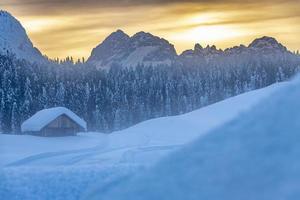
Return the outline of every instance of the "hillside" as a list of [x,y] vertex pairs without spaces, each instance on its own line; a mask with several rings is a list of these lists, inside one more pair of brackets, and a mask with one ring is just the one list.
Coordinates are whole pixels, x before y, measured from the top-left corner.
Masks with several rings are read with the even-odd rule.
[[271,200],[291,200],[300,198],[299,186],[300,182],[299,165],[299,155],[300,150],[299,143],[300,114],[299,113],[300,105],[299,101],[300,93],[299,89],[300,81],[299,77],[288,86],[274,93],[271,97],[264,100],[250,111],[241,115],[230,123],[221,126],[204,137],[195,141],[169,156],[152,169],[129,180],[124,180],[116,186],[109,187],[107,193],[100,189],[101,192],[94,192],[94,198],[121,200],[132,199],[138,197],[144,200],[161,199],[159,200],[169,199],[176,200],[187,199],[191,200],[202,199],[217,200],[221,199],[226,200]]

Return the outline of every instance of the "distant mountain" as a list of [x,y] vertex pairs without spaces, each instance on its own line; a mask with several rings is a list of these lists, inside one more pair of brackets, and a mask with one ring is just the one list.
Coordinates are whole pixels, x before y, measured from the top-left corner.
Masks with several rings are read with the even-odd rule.
[[[174,47],[174,46],[164,39],[145,32],[139,32],[132,36],[131,37],[121,30],[117,30],[108,36],[103,42],[93,49],[87,63],[94,65],[98,68],[108,69],[113,65],[125,67],[135,67],[139,65],[148,66],[158,66],[162,65],[167,66],[171,66],[173,62],[181,61],[184,65],[188,65],[190,63],[197,63],[210,60],[221,56],[238,56],[242,53],[244,56],[260,54],[267,55],[290,53],[285,46],[280,43],[274,38],[266,36],[256,39],[247,46],[242,45],[229,48],[224,50],[218,49],[215,45],[203,47],[199,44],[195,45],[194,49],[187,50],[178,56]],[[10,52],[16,55],[17,58],[25,59],[29,61],[38,62],[43,62],[47,60],[38,49],[34,47],[21,23],[6,11],[0,11],[0,53]]]
[[215,45],[203,47],[199,44],[195,45],[194,49],[187,50],[178,56],[173,45],[166,40],[153,35],[149,33],[141,32],[137,33],[131,37],[122,31],[118,30],[107,37],[101,44],[94,48],[88,60],[88,62],[99,68],[106,69],[115,64],[126,67],[135,67],[140,64],[145,66],[170,65],[180,59],[185,64],[192,62],[195,63],[212,59],[222,56],[233,56],[243,54],[247,55],[264,54],[268,55],[271,54],[275,54],[290,53],[287,49],[274,38],[265,36],[254,40],[249,46],[242,45],[229,48],[224,50],[218,49]]
[[0,9],[0,53],[6,53],[7,51],[16,55],[17,58],[24,59],[35,62],[42,62],[46,61],[46,60],[38,49],[34,47],[32,43],[27,35],[25,30],[19,21],[6,11],[1,11]]
[[256,50],[267,52],[275,53],[282,52],[286,52],[287,50],[287,48],[277,41],[275,38],[264,36],[264,37],[256,39],[250,44],[248,48],[250,48]]
[[180,56],[180,57],[187,58],[193,58],[197,59],[204,58],[210,58],[210,57],[222,54],[223,52],[222,50],[218,50],[215,45],[209,46],[208,44],[208,46],[204,48],[199,44],[197,43],[194,48],[193,50],[187,50],[183,52]]
[[217,56],[231,56],[243,54],[247,55],[247,54],[251,55],[260,54],[270,55],[275,54],[290,53],[285,46],[278,42],[275,38],[265,36],[260,38],[256,39],[247,46],[243,45],[237,46],[230,48],[224,49],[226,50],[217,49],[216,46],[208,46],[204,49],[200,44],[196,44],[193,50],[187,50],[183,52],[180,56],[184,61],[188,60],[199,61],[199,59],[203,59],[205,60],[213,58]]
[[101,44],[94,48],[88,60],[88,62],[93,64],[101,68],[105,68],[109,67],[113,64],[117,64],[121,66],[130,67],[135,67],[140,64],[145,66],[154,65],[154,66],[161,65],[171,65],[172,61],[177,57],[176,51],[173,45],[166,40],[153,35],[149,33],[141,32],[137,33],[131,37],[126,34],[122,31],[118,30],[106,38]]

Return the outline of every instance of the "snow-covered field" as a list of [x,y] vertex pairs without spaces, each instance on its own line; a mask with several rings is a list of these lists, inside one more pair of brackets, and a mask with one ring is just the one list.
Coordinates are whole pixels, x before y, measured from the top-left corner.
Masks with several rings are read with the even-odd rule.
[[89,188],[97,188],[97,191],[105,190],[113,184],[117,184],[120,180],[131,176],[138,171],[143,171],[153,165],[163,157],[186,144],[193,141],[236,117],[243,112],[249,110],[260,101],[268,96],[279,88],[286,87],[286,83],[272,85],[266,88],[246,93],[180,116],[167,117],[150,120],[124,130],[110,134],[92,133],[81,133],[78,137],[44,138],[31,136],[11,135],[0,134],[0,197],[4,199],[52,199],[77,199],[84,198],[91,192]]

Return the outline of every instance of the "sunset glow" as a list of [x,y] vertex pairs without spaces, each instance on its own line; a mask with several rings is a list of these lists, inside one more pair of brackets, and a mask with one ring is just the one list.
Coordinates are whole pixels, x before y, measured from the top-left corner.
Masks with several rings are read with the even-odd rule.
[[257,37],[265,35],[275,37],[282,43],[292,50],[300,49],[300,41],[298,37],[300,33],[300,3],[296,0],[283,1],[275,0],[271,5],[269,0],[259,1],[247,1],[247,3],[241,3],[234,1],[218,0],[218,3],[207,1],[170,1],[154,1],[141,4],[136,1],[127,1],[119,4],[115,1],[87,1],[83,4],[77,0],[69,2],[55,3],[40,1],[3,0],[0,4],[0,8],[7,10],[19,19],[26,29],[35,46],[39,48],[42,52],[52,58],[58,57],[63,58],[67,56],[72,56],[77,58],[89,56],[92,49],[105,39],[109,34],[119,28],[131,35],[140,31],[145,31],[164,38],[174,44],[178,53],[193,47],[195,43],[199,43],[203,46],[215,44],[219,48],[227,48],[242,43],[246,45]]

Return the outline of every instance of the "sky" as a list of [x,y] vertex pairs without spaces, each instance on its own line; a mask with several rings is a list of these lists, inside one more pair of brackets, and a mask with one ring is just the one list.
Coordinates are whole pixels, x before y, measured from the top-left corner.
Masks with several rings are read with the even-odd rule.
[[222,49],[241,44],[247,45],[254,39],[265,35],[274,37],[291,50],[300,49],[300,0],[175,0],[78,0],[0,0],[0,9],[7,10],[19,20],[25,28],[34,45],[51,58],[71,56],[75,58],[88,57],[92,49],[100,43],[111,33],[120,29],[130,35],[140,31],[145,31],[166,39],[174,45],[178,54],[184,50],[193,48],[195,43],[199,43],[204,46],[213,44]]

